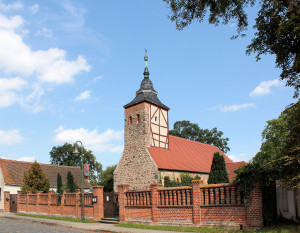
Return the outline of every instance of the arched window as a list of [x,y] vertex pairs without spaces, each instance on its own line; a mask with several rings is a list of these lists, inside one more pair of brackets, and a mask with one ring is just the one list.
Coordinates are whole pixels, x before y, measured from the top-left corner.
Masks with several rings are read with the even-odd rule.
[[141,115],[137,114],[137,124],[140,123],[140,116]]

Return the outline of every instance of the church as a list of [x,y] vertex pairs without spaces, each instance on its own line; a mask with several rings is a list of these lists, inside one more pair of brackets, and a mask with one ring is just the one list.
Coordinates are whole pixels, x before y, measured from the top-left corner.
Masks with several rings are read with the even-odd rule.
[[[144,58],[145,62],[144,77],[134,99],[124,106],[125,112],[124,116],[125,122],[124,132],[125,141],[123,154],[114,172],[114,191],[117,191],[117,186],[121,184],[128,184],[132,190],[136,190],[149,189],[151,184],[163,182],[165,176],[169,176],[170,178],[180,180],[180,173],[188,173],[194,178],[197,174],[206,185],[208,179],[213,158],[215,152],[225,153],[215,146],[169,135],[169,123],[168,112],[171,109],[160,101],[149,77],[149,72],[147,63],[148,59],[147,54]],[[234,170],[243,164],[243,162],[234,162],[225,155],[224,155],[225,161],[229,176],[231,182],[234,177]]]

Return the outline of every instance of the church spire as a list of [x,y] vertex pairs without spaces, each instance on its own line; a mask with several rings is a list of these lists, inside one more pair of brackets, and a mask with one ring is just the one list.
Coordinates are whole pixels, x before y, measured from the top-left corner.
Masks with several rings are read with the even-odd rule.
[[147,62],[148,61],[147,50],[148,49],[145,49],[145,57],[144,55],[145,66],[144,73],[143,73],[145,78],[149,78],[149,74]]
[[147,51],[145,48],[145,54],[144,59],[145,63],[145,67],[143,75],[144,75],[144,79],[142,81],[140,85],[140,89],[136,92],[136,97],[129,103],[124,106],[124,108],[128,108],[129,107],[145,101],[152,103],[163,108],[167,110],[169,110],[169,108],[163,104],[161,102],[158,98],[157,96],[157,92],[155,90],[153,86],[153,84],[149,77],[149,74],[147,62],[148,60]]

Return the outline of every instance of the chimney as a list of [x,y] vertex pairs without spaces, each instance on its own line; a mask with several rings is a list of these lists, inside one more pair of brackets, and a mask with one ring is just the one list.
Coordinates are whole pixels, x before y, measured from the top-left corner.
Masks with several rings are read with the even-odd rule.
[[[89,164],[85,164],[83,165],[84,173],[84,177],[89,183],[90,181],[89,168]],[[88,174],[87,176],[85,175]]]

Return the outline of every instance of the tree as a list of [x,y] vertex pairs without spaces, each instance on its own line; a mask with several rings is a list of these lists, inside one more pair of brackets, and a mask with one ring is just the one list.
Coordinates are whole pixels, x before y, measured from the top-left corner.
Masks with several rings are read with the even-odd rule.
[[113,191],[113,173],[116,168],[117,165],[112,165],[114,166],[107,166],[105,170],[101,171],[100,178],[100,185],[104,186],[104,192],[109,192]]
[[[53,164],[68,166],[76,166],[81,167],[82,163],[82,156],[81,154],[77,155],[74,155],[75,144],[72,144],[66,143],[62,146],[54,146],[50,152],[50,163]],[[79,146],[78,147],[79,152],[83,151],[84,157],[84,163],[85,163],[89,164],[90,178],[91,184],[93,185],[95,183],[99,182],[99,174],[101,173],[102,169],[102,164],[96,161],[96,158],[91,150],[87,150],[83,147]]]
[[62,178],[59,172],[57,175],[57,193],[59,193],[59,195],[57,200],[57,204],[60,205],[61,203],[62,191],[61,187],[62,189]]
[[[254,34],[251,44],[247,46],[246,54],[257,53],[256,59],[259,60],[261,55],[266,54],[272,54],[276,56],[276,67],[282,68],[282,72],[280,76],[282,80],[286,80],[286,86],[294,86],[295,92],[294,97],[298,97],[300,86],[300,4],[298,0],[285,0],[281,1],[273,0],[264,0],[260,1],[250,0],[229,0],[225,1],[219,0],[214,1],[206,0],[195,0],[191,1],[185,0],[162,0],[168,4],[172,12],[170,17],[171,21],[175,21],[177,29],[181,30],[190,24],[195,21],[202,23],[209,10],[208,22],[217,26],[221,21],[224,25],[230,22],[237,22],[237,31],[238,35],[245,36],[243,33],[248,27],[248,19],[245,10],[250,7],[260,7],[256,20],[256,24],[252,26],[258,31]],[[237,38],[238,36],[232,37]]]
[[280,172],[280,176],[281,182],[290,188],[300,188],[300,99],[298,102],[286,110],[291,111],[290,116],[290,121],[292,125],[291,129],[288,135],[280,158],[276,158],[273,162],[275,165],[275,169],[278,169]]
[[36,191],[41,191],[45,193],[49,191],[50,185],[49,179],[46,176],[40,165],[36,160],[31,166],[28,171],[24,173],[23,182],[24,184],[21,189],[22,193],[24,194],[28,192],[36,193]]
[[253,188],[255,183],[259,183],[261,187],[263,196],[263,209],[264,223],[267,225],[273,223],[277,219],[276,200],[276,180],[281,179],[283,183],[293,188],[293,184],[299,184],[300,169],[299,160],[300,157],[298,148],[299,148],[299,130],[297,133],[297,127],[299,127],[300,122],[299,111],[299,100],[296,104],[292,104],[283,111],[278,118],[267,121],[267,124],[262,133],[262,139],[263,141],[260,150],[246,166],[240,168],[235,171],[237,174],[235,182],[237,184],[241,187],[241,191],[245,201],[247,202],[249,194]]
[[222,139],[223,133],[222,131],[218,131],[216,127],[210,130],[206,129],[202,129],[197,125],[199,124],[191,123],[190,122],[190,121],[183,120],[185,121],[177,121],[174,123],[173,130],[168,131],[170,135],[172,135],[184,138],[191,140],[200,142],[216,146],[217,147],[225,153],[231,150],[228,146],[228,143],[229,139],[227,138],[223,138]]
[[228,173],[226,167],[224,156],[219,153],[220,152],[215,152],[214,155],[211,167],[211,171],[209,175],[208,184],[214,184],[225,183],[229,183]]
[[78,187],[79,186],[75,183],[74,178],[71,172],[69,171],[68,170],[67,177],[67,186],[68,188],[71,193],[74,193],[75,191]]

